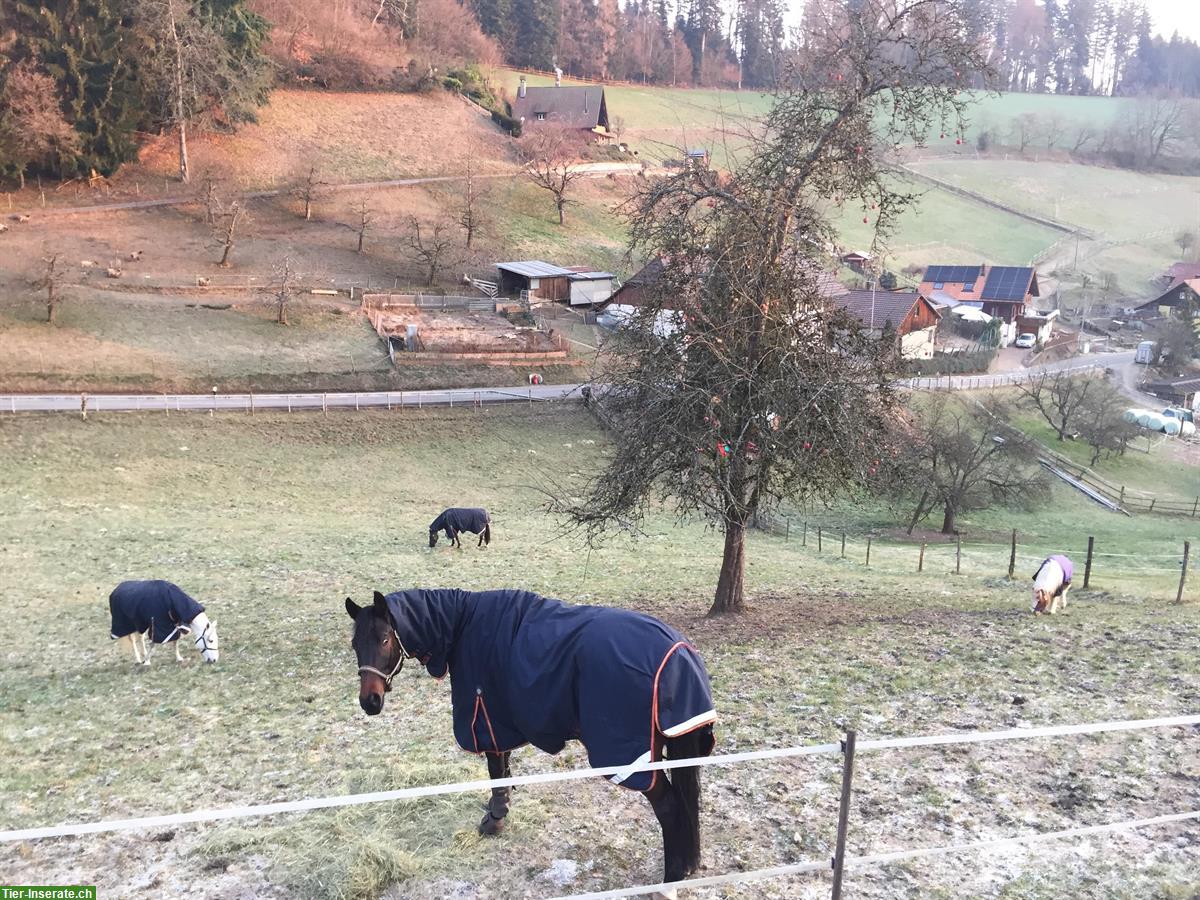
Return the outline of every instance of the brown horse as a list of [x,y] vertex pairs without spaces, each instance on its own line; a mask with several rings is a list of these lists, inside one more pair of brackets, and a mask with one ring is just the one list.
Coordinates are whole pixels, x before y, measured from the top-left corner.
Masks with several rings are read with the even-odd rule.
[[[620,609],[570,605],[521,590],[474,592],[447,589],[402,591],[385,596],[376,591],[373,605],[360,607],[347,597],[345,607],[354,624],[352,646],[357,658],[360,681],[359,704],[368,715],[378,715],[406,658],[418,660],[437,679],[450,674],[455,738],[464,750],[485,755],[492,779],[511,777],[510,751],[526,743],[556,754],[573,738],[583,742],[593,767],[629,766],[662,759],[689,759],[709,754],[714,746],[712,701],[707,673],[698,654],[677,632],[652,617]],[[698,868],[700,860],[699,768],[694,766],[654,772],[624,771],[609,779],[645,794],[661,826],[664,851],[664,881],[680,881]],[[499,833],[509,812],[511,787],[494,788],[478,830],[486,835]]]

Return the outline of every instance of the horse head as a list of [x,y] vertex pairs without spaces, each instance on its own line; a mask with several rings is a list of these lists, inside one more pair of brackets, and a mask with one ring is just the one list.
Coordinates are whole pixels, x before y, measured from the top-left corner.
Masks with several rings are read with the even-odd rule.
[[439,537],[439,531],[434,529],[430,529],[429,534],[429,547],[433,548],[437,545]]
[[1033,592],[1033,601],[1032,610],[1035,614],[1045,612],[1051,601],[1052,597],[1052,592],[1039,588],[1035,588]]
[[219,658],[219,640],[215,621],[210,621],[205,613],[200,613],[188,626],[194,645],[206,663],[216,663]]
[[402,667],[406,655],[392,623],[385,597],[376,590],[372,606],[360,607],[349,598],[345,599],[345,607],[354,624],[351,646],[356,655],[360,680],[359,704],[368,715],[377,715],[383,710],[385,692],[390,692],[392,680]]

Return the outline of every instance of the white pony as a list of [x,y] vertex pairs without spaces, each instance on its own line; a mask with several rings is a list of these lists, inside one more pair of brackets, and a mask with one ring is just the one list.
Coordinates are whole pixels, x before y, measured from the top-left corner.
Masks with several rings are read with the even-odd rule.
[[203,607],[174,584],[159,580],[121,582],[108,598],[113,621],[110,636],[115,640],[129,638],[137,664],[149,665],[151,649],[154,644],[174,643],[176,660],[183,662],[178,641],[184,635],[189,635],[206,663],[215,663],[219,657],[219,644],[216,623],[208,618]]
[[1073,565],[1068,557],[1061,555],[1054,555],[1045,559],[1034,576],[1032,611],[1036,614],[1043,612],[1053,615],[1058,610],[1066,610],[1066,596],[1073,574]]

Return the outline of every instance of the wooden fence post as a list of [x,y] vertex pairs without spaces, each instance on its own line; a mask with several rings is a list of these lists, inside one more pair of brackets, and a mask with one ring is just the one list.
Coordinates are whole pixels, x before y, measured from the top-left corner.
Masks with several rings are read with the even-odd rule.
[[1196,518],[1197,509],[1200,505],[1200,496],[1196,496],[1198,497],[1195,499],[1192,512],[1191,517]]
[[870,563],[871,543],[872,539],[869,535],[867,539],[866,550],[866,558],[865,563],[866,567],[869,567]]
[[802,537],[802,546],[807,547],[807,520],[804,520],[803,524]]
[[955,573],[956,575],[961,574],[961,535],[956,535],[956,566]]
[[1118,503],[1122,506],[1124,505],[1125,495],[1125,487],[1123,484],[1120,488],[1120,493]]
[[1007,575],[1009,579],[1014,579],[1015,570],[1017,543],[1017,531],[1014,527],[1012,531],[1011,540],[1010,556]]
[[1148,512],[1153,512],[1155,503],[1156,501],[1156,497],[1152,497],[1150,503],[1149,507]]
[[926,542],[922,542],[920,549],[918,563],[918,573],[923,572],[923,563],[925,554],[926,546]]
[[322,404],[323,416],[327,417],[327,394],[323,393],[322,396]]
[[790,541],[790,518],[785,518],[785,541]]
[[1181,575],[1176,599],[1176,603],[1182,603],[1189,561],[1190,551],[1190,542],[1185,540],[1184,545],[1183,557],[1181,569]]
[[822,550],[822,527],[818,525],[817,532],[817,541],[818,553],[820,554]]
[[1084,590],[1089,588],[1093,562],[1094,536],[1089,536],[1088,541],[1087,553],[1083,585]]
[[846,843],[852,784],[856,734],[855,730],[847,730],[845,738],[842,742],[843,760],[843,769],[835,852],[832,862],[833,873],[832,900],[840,900],[842,888]]
[[844,530],[841,533],[841,558],[845,559],[846,534]]

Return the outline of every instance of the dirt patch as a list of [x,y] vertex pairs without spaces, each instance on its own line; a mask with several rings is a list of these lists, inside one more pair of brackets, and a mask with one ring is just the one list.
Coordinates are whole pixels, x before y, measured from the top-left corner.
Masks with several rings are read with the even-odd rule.
[[384,335],[405,339],[410,326],[416,326],[419,343],[415,349],[436,353],[530,353],[547,352],[559,349],[548,333],[532,328],[515,326],[502,315],[483,311],[421,309],[415,306],[390,306],[371,313],[378,330]]

